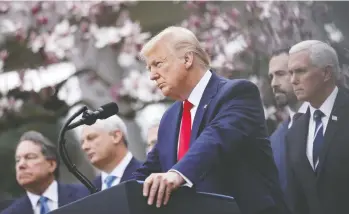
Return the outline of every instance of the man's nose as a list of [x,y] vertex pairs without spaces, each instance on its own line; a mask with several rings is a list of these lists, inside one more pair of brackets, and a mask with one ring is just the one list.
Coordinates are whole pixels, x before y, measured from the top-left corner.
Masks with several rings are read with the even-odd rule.
[[158,79],[159,77],[159,76],[155,70],[156,69],[152,69],[150,72],[150,80],[152,80],[153,81]]
[[17,168],[20,169],[25,169],[27,166],[27,164],[25,160],[23,159],[22,159],[18,161],[17,164]]
[[85,152],[89,150],[89,147],[87,142],[85,141],[84,141],[81,146],[83,151],[85,151]]
[[276,78],[273,77],[271,80],[271,87],[274,88],[278,86],[278,82],[277,82]]
[[298,82],[298,80],[295,74],[291,74],[291,84],[296,85]]

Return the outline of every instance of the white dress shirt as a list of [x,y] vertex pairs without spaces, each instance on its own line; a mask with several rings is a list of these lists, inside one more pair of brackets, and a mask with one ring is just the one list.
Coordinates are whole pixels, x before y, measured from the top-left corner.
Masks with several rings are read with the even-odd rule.
[[[58,185],[56,181],[54,180],[44,192],[42,195],[48,198],[47,204],[50,211],[52,211],[58,208]],[[41,206],[39,202],[39,200],[41,196],[27,191],[27,195],[31,203],[34,213],[35,214],[40,214],[40,210]]]
[[[200,101],[211,77],[212,75],[212,73],[208,70],[200,80],[198,84],[196,85],[190,94],[187,100],[192,104],[193,104],[193,106],[190,111],[191,115],[191,125],[192,125],[194,120],[197,109],[200,103]],[[174,171],[178,173],[183,177],[186,182],[185,186],[191,187],[193,186],[192,182],[181,173],[176,170],[172,170],[172,169],[168,171]],[[179,142],[178,144],[177,151],[179,150],[178,148],[179,146]],[[180,139],[180,138],[181,137],[177,138]],[[183,104],[184,106],[184,101]],[[180,130],[179,133],[180,135]]]
[[107,176],[112,175],[112,176],[116,176],[116,179],[113,181],[111,186],[115,186],[115,185],[119,184],[125,170],[132,159],[133,157],[131,153],[132,152],[128,152],[124,158],[121,161],[113,170],[110,174],[107,173],[102,171],[101,174],[102,190],[108,189],[107,188],[107,186],[105,182],[104,182]]
[[[313,142],[315,137],[314,135],[316,124],[316,123],[313,117],[314,112],[316,109],[310,105],[309,104],[310,110],[310,114],[308,132],[307,143],[306,154],[311,165],[314,170],[317,167],[319,160],[317,160],[316,165],[314,168],[313,159]],[[320,107],[319,109],[325,115],[322,117],[323,131],[324,136],[325,135],[326,127],[327,129],[328,122],[331,116],[331,114],[334,104],[336,98],[338,93],[338,87],[335,87],[335,88]]]
[[[293,124],[293,119],[294,119],[293,117],[295,114],[294,110],[293,112],[287,105],[287,108],[286,108],[288,112],[290,117],[290,121],[288,125],[288,129],[289,127],[290,129]],[[308,102],[304,102],[300,107],[298,110],[298,113],[302,113],[305,114],[309,105],[309,103]]]

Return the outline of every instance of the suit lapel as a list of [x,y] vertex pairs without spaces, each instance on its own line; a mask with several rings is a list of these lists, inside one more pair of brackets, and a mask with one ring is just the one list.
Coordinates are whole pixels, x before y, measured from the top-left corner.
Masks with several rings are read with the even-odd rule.
[[314,171],[313,170],[308,159],[306,153],[307,149],[307,143],[308,129],[310,114],[310,109],[308,108],[307,112],[296,121],[294,121],[294,123],[292,127],[292,131],[287,134],[290,139],[292,140],[290,142],[291,144],[287,146],[295,148],[295,153],[298,154],[301,159],[301,164],[306,164],[308,168],[312,171]]
[[164,149],[164,157],[167,157],[162,161],[164,161],[164,165],[165,169],[170,169],[177,161],[178,138],[179,134],[181,118],[183,108],[182,103],[183,102],[178,101],[176,103],[175,101],[172,111],[168,114],[171,119],[166,121],[166,132],[158,134],[162,134],[166,135],[162,137],[165,139],[163,140],[169,142],[165,144],[164,145],[164,146],[169,148]]
[[30,197],[26,196],[19,199],[20,200],[18,204],[16,204],[16,208],[17,206],[18,208],[19,213],[24,214],[34,214],[33,208],[29,198]]
[[120,181],[121,182],[126,181],[132,178],[132,174],[139,166],[137,160],[133,157],[127,166],[124,172]]
[[102,179],[100,175],[98,176],[91,182],[100,190],[102,189],[102,180],[101,182]]
[[191,137],[190,143],[194,142],[197,137],[198,133],[201,123],[203,117],[213,96],[217,93],[220,80],[218,76],[214,73],[212,71],[212,75],[210,81],[209,81],[207,86],[205,89],[201,99],[198,107],[197,108],[192,126]]
[[[323,166],[326,159],[326,157],[330,148],[330,145],[334,143],[333,141],[336,131],[340,128],[338,127],[344,126],[343,122],[347,122],[343,119],[345,112],[346,114],[346,109],[348,102],[348,97],[343,90],[339,90],[336,98],[335,101],[328,123],[325,133],[323,147],[320,153],[319,159],[319,163],[317,169],[317,171],[320,175],[322,167]],[[336,121],[335,119],[334,121],[333,117],[337,117]]]

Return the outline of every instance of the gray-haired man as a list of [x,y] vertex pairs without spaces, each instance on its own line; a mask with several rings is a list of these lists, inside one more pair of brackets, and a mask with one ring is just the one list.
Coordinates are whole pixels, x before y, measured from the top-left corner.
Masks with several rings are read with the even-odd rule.
[[349,94],[347,90],[336,85],[339,68],[339,64],[337,55],[334,49],[326,43],[315,40],[309,40],[298,43],[290,49],[289,54],[288,68],[291,75],[291,82],[298,100],[309,102],[309,107],[306,113],[299,118],[290,129],[286,136],[286,146],[288,169],[288,182],[287,195],[296,214],[326,214],[330,213],[343,214],[349,213],[349,207],[347,197],[349,194],[348,182],[349,178],[349,169],[342,164],[349,162],[349,146],[348,142],[349,136],[348,130],[349,120]]
[[119,116],[115,115],[104,120],[97,120],[96,123],[90,126],[87,125],[83,126],[81,139],[81,145],[89,160],[92,164],[94,166],[101,171],[101,175],[96,178],[93,182],[99,189],[103,190],[109,188],[132,178],[132,173],[141,165],[139,161],[134,158],[127,148],[127,129],[125,124]]

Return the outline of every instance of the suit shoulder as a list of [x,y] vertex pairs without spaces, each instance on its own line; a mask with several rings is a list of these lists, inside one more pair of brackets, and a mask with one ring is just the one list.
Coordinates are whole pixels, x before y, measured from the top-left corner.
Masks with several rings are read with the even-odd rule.
[[224,84],[228,87],[236,89],[247,89],[258,90],[258,88],[256,84],[246,79],[234,79],[232,80],[227,80],[227,84]]
[[139,160],[133,157],[131,160],[130,164],[131,164],[137,167],[142,165],[142,162]]
[[257,85],[250,81],[245,79],[238,79],[230,80],[225,79],[221,80],[223,81],[220,88],[219,89],[218,94],[224,99],[226,99],[237,96],[244,96],[248,94],[253,95],[253,97],[260,97],[260,93],[258,88]]
[[75,195],[79,195],[82,191],[83,193],[85,189],[85,186],[79,183],[64,184],[60,183],[59,184],[60,191],[64,191],[74,193]]
[[[31,208],[31,205],[29,200],[27,196],[23,196],[21,197],[16,199],[5,209],[1,212],[0,213],[1,214],[20,214],[21,210],[22,209],[26,209]],[[26,207],[27,206],[29,207]]]
[[160,124],[162,120],[168,116],[166,115],[171,115],[174,110],[180,106],[182,102],[178,101],[176,101],[168,107],[164,113],[161,119]]

